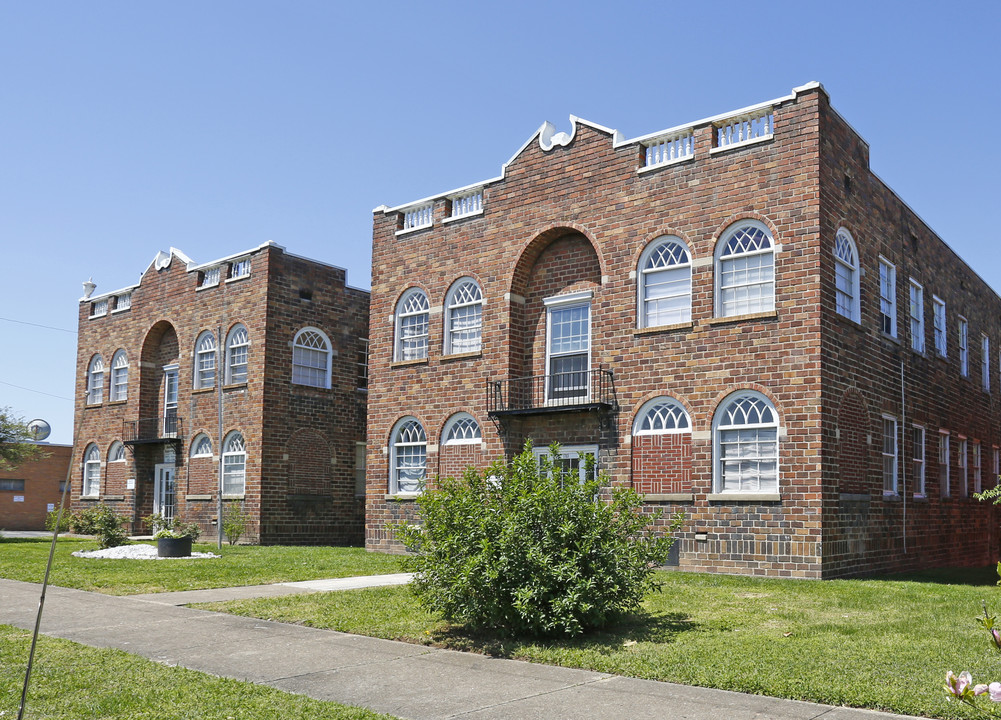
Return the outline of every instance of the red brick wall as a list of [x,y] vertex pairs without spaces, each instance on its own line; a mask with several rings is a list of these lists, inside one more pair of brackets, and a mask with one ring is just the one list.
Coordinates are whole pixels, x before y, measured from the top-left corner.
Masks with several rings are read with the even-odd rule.
[[[100,499],[128,517],[133,532],[144,530],[139,519],[153,511],[153,470],[163,461],[165,444],[137,445],[128,451],[126,463],[106,463],[111,442],[123,439],[123,422],[162,416],[164,364],[176,362],[179,366],[177,415],[182,419],[182,438],[176,452],[177,516],[200,523],[207,536],[215,536],[219,457],[225,437],[235,430],[243,434],[247,453],[245,494],[237,499],[251,519],[251,530],[244,539],[254,542],[361,542],[362,532],[361,503],[353,495],[354,441],[364,440],[365,393],[357,390],[359,339],[367,336],[367,293],[346,286],[344,270],[287,254],[279,246],[267,245],[248,253],[252,261],[250,277],[227,281],[225,262],[219,285],[200,289],[201,271],[188,271],[182,258],[175,254],[168,265],[150,266],[133,292],[131,309],[90,319],[91,301],[80,303],[76,409],[77,447],[73,460],[73,496],[77,508],[93,501],[81,498],[83,448],[94,441],[102,453]],[[220,397],[217,388],[194,389],[195,342],[202,331],[211,331],[223,347],[230,330],[239,323],[247,328],[250,339],[247,382],[222,385],[222,436],[219,432]],[[331,389],[291,386],[291,343],[296,332],[306,326],[318,327],[328,336],[334,349]],[[294,428],[310,429],[330,448],[329,463],[310,466],[323,473],[323,478],[298,477],[317,492],[295,495],[289,482],[286,443]],[[87,366],[95,352],[103,355],[107,370],[103,403],[87,406],[84,394]],[[110,360],[118,348],[126,349],[130,363],[127,401],[110,402]],[[214,458],[190,458],[191,442],[199,432],[211,438]],[[126,489],[125,480],[135,478],[135,489]]]
[[[11,470],[0,470],[0,479],[24,480],[24,491],[0,490],[0,530],[44,530],[49,504],[57,509],[60,501],[60,484],[65,480],[72,450],[71,446],[40,444],[43,457],[38,457]],[[15,503],[15,497],[24,499]]]
[[687,433],[633,436],[632,441],[632,483],[635,490],[642,494],[688,494],[692,492],[691,475],[691,435]]

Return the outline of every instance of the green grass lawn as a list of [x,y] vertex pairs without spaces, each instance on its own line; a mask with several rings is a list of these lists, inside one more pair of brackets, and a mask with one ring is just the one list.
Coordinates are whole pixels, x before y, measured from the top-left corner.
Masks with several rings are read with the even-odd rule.
[[[32,674],[25,717],[76,720],[80,718],[102,718],[108,720],[194,720],[203,718],[217,720],[325,719],[330,720],[391,720],[391,716],[283,692],[272,688],[217,677],[177,667],[169,667],[116,650],[91,648],[71,642],[40,637]],[[30,632],[0,624],[0,718],[17,717],[31,637]]]
[[[662,592],[649,595],[640,614],[624,618],[603,632],[568,641],[515,640],[471,635],[419,610],[406,586],[201,605],[208,609],[394,639],[637,677],[782,697],[945,718],[973,717],[959,705],[947,702],[942,688],[946,671],[970,670],[977,681],[1001,680],[1001,654],[992,649],[988,636],[974,621],[983,598],[1001,615],[1001,590],[993,586],[993,572],[967,571],[952,574],[924,573],[907,580],[796,581],[664,572]],[[942,577],[982,584],[950,584],[934,581]]]
[[[214,544],[196,544],[195,551],[210,551],[223,556],[218,559],[164,560],[102,560],[78,558],[71,555],[72,551],[97,549],[97,541],[66,538],[58,541],[50,582],[54,585],[118,595],[249,585],[401,572],[400,556],[366,552],[363,548],[344,548],[320,546],[225,546],[219,551]],[[0,577],[30,582],[42,582],[51,540],[9,539],[0,539]]]

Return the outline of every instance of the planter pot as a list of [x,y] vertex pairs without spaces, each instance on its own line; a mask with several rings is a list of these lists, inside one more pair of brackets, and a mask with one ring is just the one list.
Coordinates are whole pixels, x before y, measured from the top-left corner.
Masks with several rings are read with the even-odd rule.
[[192,538],[188,536],[181,538],[161,538],[157,540],[158,557],[176,558],[177,557],[190,557],[192,550]]

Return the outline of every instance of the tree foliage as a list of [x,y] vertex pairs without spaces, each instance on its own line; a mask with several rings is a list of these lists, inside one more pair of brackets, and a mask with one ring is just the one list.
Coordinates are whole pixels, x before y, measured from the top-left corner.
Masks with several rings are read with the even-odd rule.
[[665,561],[683,517],[675,516],[667,534],[654,530],[660,515],[643,513],[641,498],[630,488],[612,487],[609,502],[597,499],[602,486],[609,482],[603,475],[580,483],[576,470],[561,470],[558,445],[551,448],[553,459],[543,458],[541,466],[528,443],[522,453],[509,462],[497,461],[483,474],[470,467],[460,479],[446,478],[417,498],[423,523],[398,526],[399,537],[415,555],[408,561],[416,574],[412,587],[420,602],[429,610],[439,612],[450,622],[515,635],[576,635],[605,624],[617,613],[636,609],[647,592],[657,587],[652,571]]
[[0,408],[0,470],[10,470],[15,468],[38,455],[40,451],[38,445],[32,442],[33,438],[26,424],[23,419],[13,414],[9,407]]

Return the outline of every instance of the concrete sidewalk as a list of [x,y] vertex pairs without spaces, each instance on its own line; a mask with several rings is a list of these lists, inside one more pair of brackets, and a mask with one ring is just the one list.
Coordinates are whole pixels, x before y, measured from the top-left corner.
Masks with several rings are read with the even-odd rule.
[[[774,720],[889,720],[903,716],[619,677],[605,674],[501,659],[203,611],[131,597],[116,597],[57,587],[49,587],[41,632],[96,647],[116,648],[160,662],[260,684],[320,699],[354,705],[414,720],[468,719],[473,720],[680,720],[684,719],[743,720],[766,718]],[[30,630],[34,625],[40,591],[39,585],[0,579],[0,622]]]

